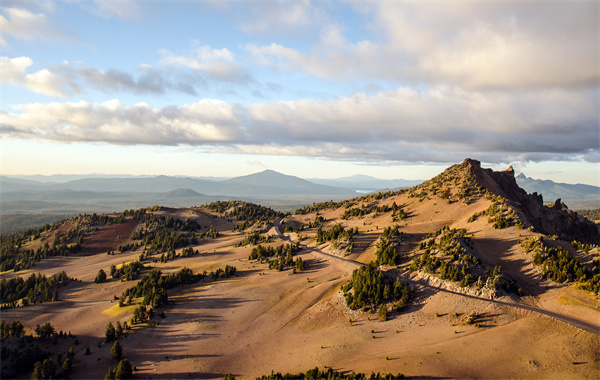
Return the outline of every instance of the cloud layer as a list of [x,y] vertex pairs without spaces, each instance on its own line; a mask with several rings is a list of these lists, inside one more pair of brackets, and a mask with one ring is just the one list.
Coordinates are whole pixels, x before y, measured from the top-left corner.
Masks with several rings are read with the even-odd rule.
[[143,103],[127,107],[117,100],[96,104],[83,101],[71,103],[28,104],[13,107],[15,112],[2,114],[2,137],[33,138],[64,142],[104,142],[120,144],[219,146],[225,151],[261,154],[278,154],[316,156],[334,159],[421,161],[448,162],[463,158],[471,152],[486,155],[493,163],[517,156],[527,159],[565,158],[574,155],[593,161],[598,158],[598,116],[595,91],[579,92],[560,90],[540,90],[521,93],[519,97],[503,92],[474,93],[455,89],[439,88],[426,91],[402,89],[369,96],[363,94],[322,102],[307,100],[240,105],[207,99],[178,107],[170,106],[155,108]]
[[[2,110],[1,138],[21,138],[65,142],[100,142],[130,145],[188,145],[238,153],[309,156],[339,160],[455,162],[471,155],[490,162],[584,159],[600,163],[599,118],[599,47],[598,26],[599,4],[595,2],[446,2],[442,3],[352,2],[337,4],[303,1],[223,5],[206,5],[202,10],[236,13],[237,30],[244,38],[224,46],[203,35],[201,41],[189,36],[189,50],[157,46],[154,64],[139,63],[136,68],[100,68],[80,61],[42,63],[29,56],[0,57],[3,82],[54,98],[49,103],[13,104]],[[7,39],[22,41],[44,41],[65,36],[44,13],[15,7],[1,8],[0,23]],[[145,9],[133,0],[113,5],[97,1],[79,5],[100,18],[121,21],[141,20]],[[125,106],[122,96],[187,99],[177,104],[152,107],[143,101]],[[312,86],[332,95],[323,100],[291,96],[287,84],[298,84],[297,94]],[[256,93],[253,102],[242,103],[214,99],[226,92]],[[284,91],[293,100],[258,102],[260,91]],[[99,94],[117,98],[109,101],[90,100],[90,94]],[[363,94],[354,83],[379,90]],[[9,41],[0,38],[0,46],[9,47]],[[56,102],[57,98],[67,98],[70,102]]]

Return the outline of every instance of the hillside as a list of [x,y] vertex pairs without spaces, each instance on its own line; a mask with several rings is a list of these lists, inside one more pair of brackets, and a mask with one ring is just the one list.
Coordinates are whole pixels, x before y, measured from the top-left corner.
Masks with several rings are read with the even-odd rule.
[[[22,284],[19,295],[3,282],[3,321],[21,321],[27,334],[47,321],[57,330],[75,334],[79,345],[65,338],[35,339],[52,360],[64,359],[71,344],[75,351],[70,378],[101,378],[118,363],[110,358],[115,332],[107,339],[107,324],[131,327],[116,335],[125,356],[137,369],[134,378],[222,378],[229,373],[238,378],[254,378],[274,372],[297,373],[316,367],[343,372],[395,374],[420,378],[596,378],[600,367],[598,352],[600,328],[598,226],[568,210],[560,201],[545,207],[538,195],[529,195],[517,185],[512,168],[499,173],[482,167],[478,161],[469,159],[410,189],[370,194],[345,200],[316,203],[286,215],[253,203],[225,201],[189,208],[155,207],[107,215],[82,215],[44,228],[2,237],[2,281],[33,278],[31,292]],[[13,353],[2,360],[3,379],[17,359]],[[78,280],[55,283],[47,279],[62,272]],[[39,274],[47,276],[45,284],[34,286]],[[245,179],[259,186],[264,177]],[[293,178],[282,178],[296,186],[304,184]],[[195,195],[181,189],[178,196]],[[102,268],[106,278],[98,281]]]

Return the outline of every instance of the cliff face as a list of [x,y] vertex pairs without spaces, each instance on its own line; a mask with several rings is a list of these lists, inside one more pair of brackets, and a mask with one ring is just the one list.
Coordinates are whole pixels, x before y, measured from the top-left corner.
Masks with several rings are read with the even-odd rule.
[[582,242],[594,244],[600,243],[600,237],[599,226],[570,210],[559,199],[551,206],[544,206],[542,194],[528,194],[517,184],[512,166],[506,170],[497,172],[490,169],[482,168],[478,160],[466,159],[461,165],[463,170],[467,171],[474,178],[478,185],[483,187],[490,193],[504,197],[512,207],[518,210],[521,217],[537,231],[547,235],[556,235],[560,238],[569,242],[575,240]]

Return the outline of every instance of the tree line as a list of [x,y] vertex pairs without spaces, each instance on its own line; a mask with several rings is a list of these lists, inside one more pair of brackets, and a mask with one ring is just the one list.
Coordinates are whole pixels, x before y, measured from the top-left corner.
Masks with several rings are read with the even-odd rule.
[[63,270],[62,272],[49,276],[32,273],[26,280],[19,276],[8,279],[2,279],[0,282],[0,297],[3,308],[16,306],[17,302],[22,299],[23,305],[33,304],[58,300],[58,287],[66,284],[71,280]]

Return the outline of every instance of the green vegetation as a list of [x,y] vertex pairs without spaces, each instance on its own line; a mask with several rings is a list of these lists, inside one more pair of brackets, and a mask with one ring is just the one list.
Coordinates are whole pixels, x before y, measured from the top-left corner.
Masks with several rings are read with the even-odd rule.
[[354,270],[350,281],[341,287],[344,294],[348,307],[353,310],[367,307],[374,308],[388,302],[395,302],[398,310],[401,310],[408,302],[412,296],[412,291],[398,279],[394,281],[377,269],[377,265],[373,262]]
[[373,213],[386,213],[391,212],[394,221],[405,219],[409,215],[394,202],[391,207],[387,205],[377,206],[370,206],[366,204],[362,204],[360,208],[353,208],[353,203],[346,204],[346,210],[340,219],[349,219],[355,217],[362,218],[366,215]]
[[600,208],[596,209],[578,210],[577,209],[576,213],[592,221],[595,221],[600,220]]
[[358,228],[351,228],[347,230],[344,229],[341,224],[337,224],[329,230],[324,230],[319,226],[316,233],[316,244],[322,244],[327,241],[331,241],[333,248],[349,251],[352,249],[355,236],[358,234]]
[[2,309],[16,306],[18,301],[22,299],[22,305],[33,304],[58,300],[58,293],[57,288],[67,283],[71,280],[64,271],[49,277],[44,275],[32,273],[25,281],[22,277],[16,276],[10,279],[2,279],[0,282],[0,300],[2,304]]
[[[2,337],[1,359],[3,367],[2,378],[27,378],[30,373],[30,379],[68,378],[75,357],[75,353],[72,346],[67,352],[46,352],[39,346],[50,338],[54,338],[55,345],[58,339],[77,339],[70,334],[56,333],[54,326],[47,322],[35,327],[36,337],[32,335],[25,335],[22,323],[18,321],[6,322],[2,321],[1,325]],[[63,354],[66,354],[66,360],[62,360]]]
[[443,280],[457,281],[461,287],[475,286],[481,288],[485,286],[496,287],[500,279],[500,267],[487,271],[479,258],[468,252],[473,249],[473,241],[466,236],[466,229],[451,229],[446,226],[429,235],[427,240],[420,243],[418,251],[423,251],[422,255],[413,259],[409,271],[421,271],[438,276]]
[[398,225],[385,228],[377,243],[376,262],[379,265],[387,265],[392,266],[400,264],[400,256],[397,251],[397,247],[403,242],[403,236],[399,229]]
[[259,380],[318,380],[324,379],[331,380],[365,380],[369,379],[376,380],[389,380],[404,379],[404,375],[400,373],[396,375],[392,375],[391,373],[386,374],[374,373],[367,377],[364,373],[356,373],[353,371],[349,374],[345,374],[334,370],[330,368],[325,371],[320,371],[318,367],[316,367],[307,371],[294,374],[288,373],[284,374],[272,372],[270,375],[264,375],[256,379]]
[[[55,256],[63,256],[83,251],[83,241],[85,237],[94,233],[100,225],[121,224],[126,220],[125,213],[116,217],[95,214],[89,215],[85,214],[38,228],[31,228],[25,231],[0,236],[0,271],[28,269],[43,258]],[[36,249],[23,249],[24,244],[40,238],[53,239],[51,244],[47,241],[41,246]],[[63,226],[71,226],[66,232],[56,231]]]
[[254,247],[248,259],[262,262],[267,261],[270,269],[274,269],[281,271],[289,267],[298,270],[303,270],[307,268],[307,264],[301,258],[293,259],[294,254],[300,251],[300,248],[298,244],[287,244],[283,245],[280,245],[276,247],[264,247],[261,245]]
[[306,206],[295,211],[294,214],[298,215],[302,215],[325,210],[332,210],[344,207],[344,208],[348,209],[353,206],[360,203],[366,203],[389,198],[403,193],[407,190],[390,191],[374,193],[337,202],[331,201],[315,203],[310,206]]
[[470,223],[482,216],[488,215],[488,223],[492,224],[495,229],[500,229],[515,226],[518,228],[523,229],[524,225],[515,211],[507,202],[503,197],[492,195],[488,193],[487,198],[493,202],[488,209],[482,212],[476,213],[471,216],[468,221]]
[[[149,305],[155,308],[159,307],[168,303],[168,296],[166,291],[180,285],[194,284],[205,278],[208,274],[194,274],[189,268],[185,267],[176,272],[168,275],[162,275],[161,270],[153,269],[147,274],[134,286],[125,290],[125,291],[119,299],[119,306],[125,306],[125,299],[139,298],[143,297],[142,305],[146,306]],[[216,279],[220,277],[229,277],[236,274],[236,268],[228,265],[224,270],[220,268],[215,271],[210,273],[210,276]]]
[[121,359],[116,369],[110,368],[105,376],[105,380],[113,380],[130,379],[132,376],[134,371],[132,365],[128,359]]
[[452,166],[437,176],[414,187],[409,190],[409,197],[422,200],[431,196],[438,196],[449,203],[452,203],[459,200],[468,205],[472,200],[480,198],[487,193],[486,189],[478,184],[477,180],[471,171],[468,162]]
[[544,277],[558,283],[572,282],[576,281],[581,284],[580,288],[596,293],[600,290],[600,275],[596,267],[596,273],[584,266],[566,250],[561,247],[550,247],[546,245],[542,236],[523,239],[520,243],[526,253],[532,255],[533,263],[536,265],[541,266]]
[[117,269],[113,264],[110,268],[110,275],[115,279],[123,277],[126,281],[130,281],[135,279],[135,278],[144,267],[144,265],[139,261],[133,261],[129,263],[124,263]]
[[246,236],[241,242],[235,245],[236,247],[240,247],[248,245],[256,245],[262,243],[267,243],[270,241],[270,237],[265,235],[265,236],[261,235],[258,231],[254,231]]
[[[389,380],[404,379],[404,375],[400,373],[396,375],[389,374],[372,373],[369,377],[363,373],[355,373],[354,371],[349,374],[345,374],[334,370],[330,368],[326,371],[321,371],[316,367],[303,373],[292,374],[288,373],[284,374],[272,372],[270,375],[264,375],[256,380],[318,380],[324,379],[331,380],[365,380],[369,379],[376,380]],[[229,377],[230,380],[233,377]]]
[[212,211],[222,214],[230,220],[233,218],[244,222],[234,229],[241,232],[253,226],[260,228],[269,228],[277,218],[281,218],[285,215],[280,212],[271,209],[271,208],[247,202],[235,200],[237,201],[218,201],[205,206]]

